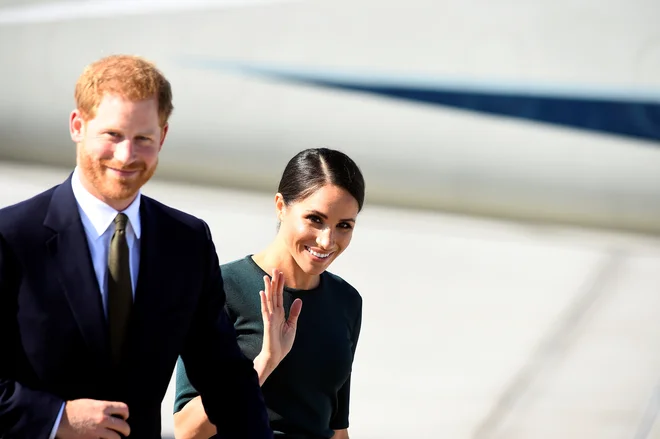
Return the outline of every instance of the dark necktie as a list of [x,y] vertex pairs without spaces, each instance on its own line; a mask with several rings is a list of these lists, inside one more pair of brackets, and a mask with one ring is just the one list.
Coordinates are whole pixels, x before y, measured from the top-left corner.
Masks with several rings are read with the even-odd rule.
[[110,242],[108,257],[108,319],[110,339],[113,359],[115,364],[119,363],[127,326],[133,301],[129,259],[129,250],[126,237],[127,216],[120,212],[114,220],[115,230]]

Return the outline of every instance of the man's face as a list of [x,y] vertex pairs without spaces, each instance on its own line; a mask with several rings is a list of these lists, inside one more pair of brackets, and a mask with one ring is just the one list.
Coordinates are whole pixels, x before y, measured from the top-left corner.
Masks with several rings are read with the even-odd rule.
[[124,210],[135,198],[140,188],[151,178],[157,167],[159,154],[167,132],[167,125],[161,129],[159,124],[157,100],[155,98],[141,101],[131,101],[119,96],[105,94],[99,104],[94,118],[84,121],[78,109],[72,112],[70,120],[70,130],[72,138],[77,144],[77,161],[81,174],[82,183],[90,193],[119,211]]

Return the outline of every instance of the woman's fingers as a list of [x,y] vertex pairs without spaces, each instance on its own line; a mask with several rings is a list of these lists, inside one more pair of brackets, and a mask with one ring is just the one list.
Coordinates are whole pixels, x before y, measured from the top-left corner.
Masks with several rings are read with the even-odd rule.
[[271,294],[272,300],[273,311],[277,310],[278,312],[282,310],[283,304],[283,294],[284,280],[283,273],[276,269],[273,269],[272,274]]
[[291,308],[290,309],[288,322],[290,326],[296,327],[298,319],[300,315],[302,307],[302,301],[300,298],[296,298],[292,304]]
[[272,276],[264,275],[264,287],[263,294],[261,298],[262,304],[262,312],[265,310],[269,315],[275,313],[283,313],[284,299],[283,301],[284,276],[282,272],[276,269],[272,269]]
[[276,296],[276,306],[280,309],[284,308],[283,307],[283,298],[284,278],[283,273],[279,270],[277,278],[278,280],[276,293],[275,298]]
[[269,277],[270,276],[264,275],[263,280],[264,278],[264,293],[265,291],[267,310],[269,314],[272,313],[274,308],[273,303],[273,298],[272,285]]
[[269,320],[270,313],[268,309],[268,307],[266,295],[264,291],[263,290],[259,292],[261,301],[261,307],[262,317],[265,321]]

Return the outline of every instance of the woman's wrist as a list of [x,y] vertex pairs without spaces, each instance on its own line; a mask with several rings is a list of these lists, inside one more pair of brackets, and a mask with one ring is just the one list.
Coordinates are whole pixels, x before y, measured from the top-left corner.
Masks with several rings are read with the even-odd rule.
[[275,361],[272,359],[271,355],[263,351],[261,351],[254,360],[253,364],[254,368],[257,373],[259,377],[259,381],[260,387],[264,383],[268,376],[270,375],[277,365]]

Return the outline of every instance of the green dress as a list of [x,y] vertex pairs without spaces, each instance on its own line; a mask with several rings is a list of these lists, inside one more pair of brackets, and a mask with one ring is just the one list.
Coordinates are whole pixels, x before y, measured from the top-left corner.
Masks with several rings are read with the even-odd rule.
[[[284,288],[284,306],[287,313],[294,299],[301,298],[303,305],[293,346],[290,352],[268,378],[262,387],[272,428],[279,439],[303,439],[330,438],[335,430],[349,428],[350,383],[352,366],[361,327],[362,299],[356,289],[339,277],[326,271],[321,274],[319,286],[310,290]],[[261,350],[263,335],[263,325],[259,292],[264,288],[263,277],[266,273],[248,256],[221,266],[226,296],[226,310],[234,324],[240,349],[252,361]],[[176,379],[175,413],[198,394],[188,380],[183,363],[179,358]]]

